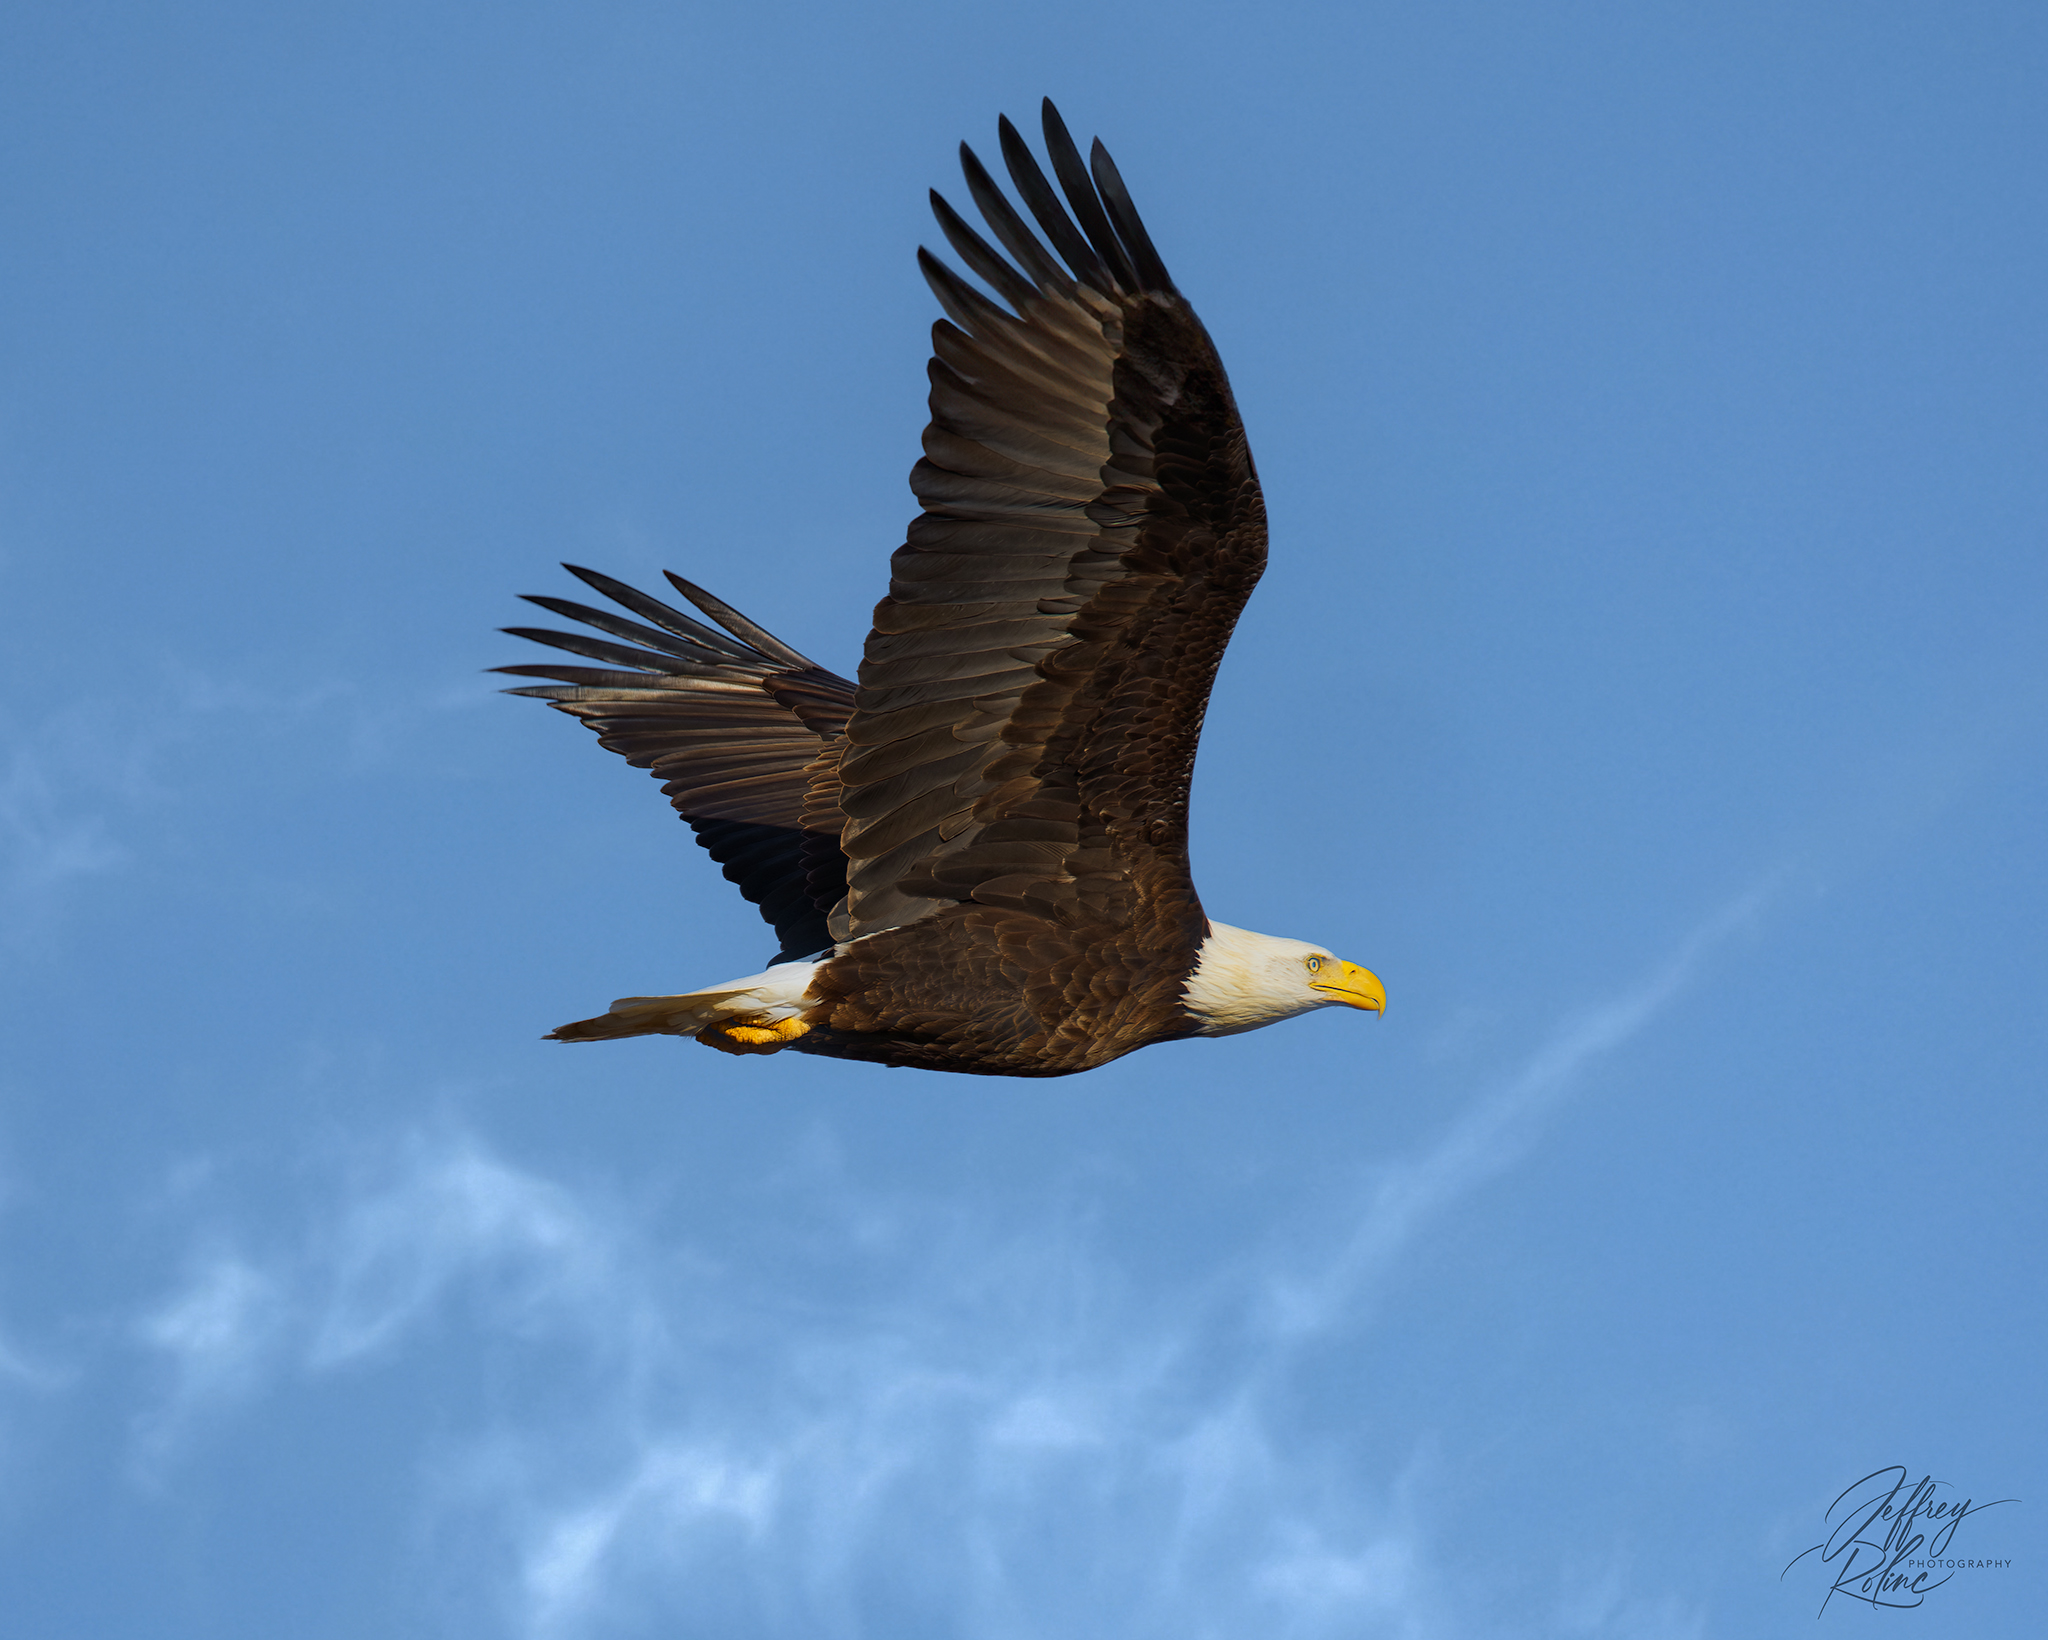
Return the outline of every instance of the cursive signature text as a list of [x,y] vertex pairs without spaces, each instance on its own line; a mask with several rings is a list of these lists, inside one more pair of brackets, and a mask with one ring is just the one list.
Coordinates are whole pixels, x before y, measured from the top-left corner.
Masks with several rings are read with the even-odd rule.
[[1807,1556],[1817,1554],[1833,1575],[1816,1616],[1822,1614],[1836,1594],[1876,1607],[1907,1608],[1920,1606],[1928,1593],[1954,1576],[1952,1569],[1937,1576],[1931,1566],[1947,1557],[1956,1531],[1967,1517],[2016,1498],[1983,1503],[1938,1495],[1946,1484],[1925,1476],[1910,1488],[1906,1466],[1888,1466],[1859,1479],[1839,1495],[1823,1517],[1831,1529],[1826,1539],[1799,1554],[1781,1573],[1781,1578]]

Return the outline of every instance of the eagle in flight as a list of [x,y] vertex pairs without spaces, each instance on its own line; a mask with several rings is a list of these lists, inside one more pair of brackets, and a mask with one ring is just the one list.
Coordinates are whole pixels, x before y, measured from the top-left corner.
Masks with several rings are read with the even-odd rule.
[[1042,117],[1055,188],[1007,118],[998,126],[1005,167],[1035,231],[963,143],[965,184],[1000,252],[935,192],[931,203],[947,242],[995,300],[922,248],[918,261],[947,317],[934,324],[929,426],[910,483],[923,509],[897,551],[854,683],[816,664],[703,589],[667,576],[702,621],[601,573],[566,567],[634,619],[550,596],[529,601],[602,635],[507,628],[597,665],[525,664],[499,670],[551,682],[510,691],[547,700],[655,777],[699,841],[774,929],[780,946],[767,970],[680,994],[619,999],[606,1014],[560,1027],[550,1039],[577,1043],[646,1034],[686,1035],[729,1053],[799,1052],[961,1073],[1049,1077],[1090,1069],[1154,1042],[1238,1033],[1330,1005],[1383,1010],[1380,980],[1318,945],[1236,929],[1207,918],[1190,877],[1186,804],[1208,692],[1231,631],[1264,566],[1267,533],[1260,487],[1225,372],[1207,332],[1173,283],[1100,141],[1086,163],[1049,100]]

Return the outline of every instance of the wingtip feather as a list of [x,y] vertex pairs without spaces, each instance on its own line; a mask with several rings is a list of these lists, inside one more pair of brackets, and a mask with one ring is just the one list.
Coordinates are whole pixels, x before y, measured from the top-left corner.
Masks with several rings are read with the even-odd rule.
[[1092,178],[1065,123],[1048,97],[1042,107],[1044,136],[1054,171],[1080,228],[1119,286],[1129,292],[1140,288],[1140,279],[1104,210]]
[[663,574],[670,584],[696,607],[734,635],[769,657],[800,669],[819,669],[816,663],[792,648],[721,600],[671,571],[664,570]]
[[1129,252],[1144,290],[1163,294],[1177,294],[1175,286],[1140,217],[1110,153],[1098,137],[1091,146],[1090,173],[1098,193],[1121,241]]

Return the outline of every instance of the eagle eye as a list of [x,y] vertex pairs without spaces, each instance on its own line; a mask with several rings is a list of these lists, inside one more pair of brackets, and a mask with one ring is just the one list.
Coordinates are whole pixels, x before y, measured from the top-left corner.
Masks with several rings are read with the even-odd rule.
[[1306,959],[1306,968],[1312,973],[1320,970],[1323,960],[1320,956],[1311,956]]

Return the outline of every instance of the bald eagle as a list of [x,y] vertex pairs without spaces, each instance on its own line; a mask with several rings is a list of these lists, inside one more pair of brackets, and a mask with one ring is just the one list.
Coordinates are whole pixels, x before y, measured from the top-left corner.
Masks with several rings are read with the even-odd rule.
[[695,584],[667,577],[702,620],[595,571],[564,566],[635,619],[550,596],[528,600],[604,636],[519,627],[505,630],[600,664],[501,667],[549,683],[517,689],[587,723],[605,747],[652,771],[699,841],[774,929],[781,945],[765,971],[676,995],[627,998],[550,1036],[575,1043],[647,1034],[686,1035],[729,1053],[799,1052],[978,1075],[1055,1076],[1090,1069],[1154,1042],[1242,1032],[1329,1005],[1384,1009],[1379,979],[1319,945],[1253,933],[1208,919],[1189,876],[1187,802],[1199,732],[1217,663],[1267,556],[1263,497],[1225,372],[1206,330],[1174,285],[1100,141],[1086,164],[1049,100],[1042,125],[1057,192],[1010,121],[998,124],[1003,161],[1034,230],[963,143],[966,188],[1005,257],[934,191],[930,201],[946,240],[995,301],[922,248],[918,262],[947,317],[934,324],[929,426],[910,483],[923,509],[896,553],[854,683],[818,665]]

